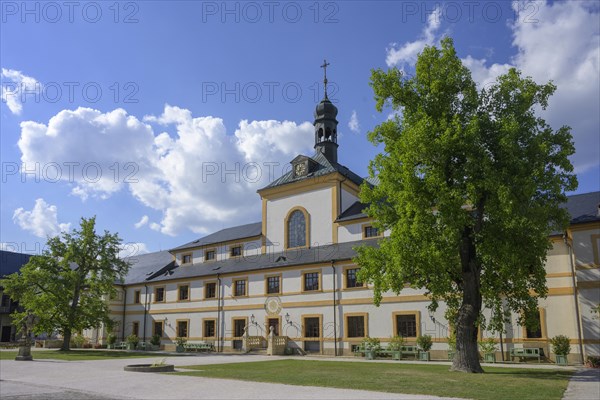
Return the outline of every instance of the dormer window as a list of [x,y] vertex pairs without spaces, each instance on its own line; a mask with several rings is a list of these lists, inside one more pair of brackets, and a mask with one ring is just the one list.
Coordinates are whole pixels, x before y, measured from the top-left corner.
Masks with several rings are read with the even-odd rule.
[[191,253],[189,254],[184,254],[182,257],[182,264],[188,264],[192,263],[192,255]]
[[205,261],[210,261],[215,260],[216,253],[215,250],[206,250],[205,253]]
[[230,248],[230,257],[238,257],[242,255],[242,246],[241,246],[237,245],[239,246],[234,246]]

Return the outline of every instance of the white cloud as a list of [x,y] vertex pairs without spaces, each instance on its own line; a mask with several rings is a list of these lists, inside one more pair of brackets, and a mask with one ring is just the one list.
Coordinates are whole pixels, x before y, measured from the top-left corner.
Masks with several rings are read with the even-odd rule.
[[1,73],[2,81],[1,98],[2,100],[13,114],[20,115],[23,108],[22,103],[22,96],[33,96],[40,93],[42,89],[42,85],[35,78],[25,75],[20,71],[2,68]]
[[[139,227],[147,224],[153,230],[172,235],[188,230],[198,233],[206,233],[228,224],[246,222],[260,213],[260,203],[248,200],[256,198],[256,190],[280,176],[295,154],[310,151],[313,139],[313,126],[308,122],[298,124],[288,121],[241,121],[234,133],[228,135],[222,119],[210,116],[194,117],[189,110],[167,105],[160,116],[146,116],[142,121],[120,109],[105,113],[87,108],[62,111],[50,119],[48,125],[28,121],[21,124],[21,137],[18,143],[24,164],[38,163],[79,163],[71,177],[64,173],[62,179],[72,184],[72,193],[84,199],[88,196],[104,198],[125,187],[143,205],[163,212],[161,223],[151,221],[145,216],[134,226]],[[155,129],[166,129],[175,133],[155,133]],[[102,170],[102,176],[96,180],[96,169]],[[120,171],[115,176],[115,165]],[[86,174],[85,165],[91,165]]]
[[359,133],[360,131],[360,126],[356,110],[353,110],[351,117],[348,123],[348,126],[351,131],[355,133]]
[[145,254],[150,252],[147,247],[146,243],[136,242],[130,242],[121,244],[121,249],[118,256],[121,258],[130,257],[134,257],[138,255]]
[[441,10],[439,6],[428,16],[427,23],[423,30],[419,39],[412,42],[406,42],[401,46],[399,48],[397,43],[392,43],[388,49],[386,49],[387,53],[386,60],[388,67],[408,65],[414,65],[416,62],[418,54],[427,46],[432,46],[435,42],[435,32],[439,29],[441,21]]
[[[600,126],[600,66],[600,31],[598,21],[600,17],[599,8],[588,8],[585,2],[555,2],[551,4],[541,1],[536,3],[535,21],[519,19],[511,26],[513,33],[513,45],[518,49],[510,64],[493,64],[487,67],[485,59],[478,59],[468,56],[461,61],[469,68],[475,81],[482,87],[490,83],[513,66],[522,71],[523,76],[530,76],[539,84],[548,83],[551,79],[557,87],[555,94],[550,98],[549,107],[541,114],[555,130],[566,124],[571,126],[576,148],[572,161],[578,173],[599,166],[600,135],[597,133]],[[516,11],[520,6],[516,3],[512,3]]]
[[135,228],[138,229],[148,224],[149,218],[147,215],[144,215],[140,220],[140,221],[134,224]]
[[30,211],[27,211],[23,208],[19,208],[14,211],[13,217],[13,221],[17,224],[24,230],[28,231],[38,237],[43,238],[55,236],[64,231],[70,231],[70,223],[58,223],[57,212],[57,207],[46,203],[43,198],[39,198],[35,202],[34,208]]

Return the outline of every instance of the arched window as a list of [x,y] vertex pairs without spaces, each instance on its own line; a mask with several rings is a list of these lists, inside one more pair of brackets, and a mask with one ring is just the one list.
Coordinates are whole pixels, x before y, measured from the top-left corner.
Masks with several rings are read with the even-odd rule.
[[289,216],[287,222],[287,247],[290,248],[302,247],[306,246],[306,242],[307,222],[305,216],[303,212],[299,210],[294,210]]

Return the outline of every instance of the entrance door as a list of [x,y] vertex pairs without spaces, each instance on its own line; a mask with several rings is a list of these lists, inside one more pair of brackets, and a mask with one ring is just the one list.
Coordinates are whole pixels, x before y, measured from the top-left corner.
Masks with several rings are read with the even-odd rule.
[[11,330],[12,327],[10,325],[8,326],[3,326],[1,331],[0,342],[10,342]]
[[304,318],[304,334],[305,338],[314,338],[314,340],[308,339],[304,341],[304,350],[308,352],[320,352],[320,319],[314,317]]
[[279,318],[269,318],[268,321],[268,329],[267,334],[270,334],[270,328],[273,327],[273,331],[275,336],[279,336]]
[[234,330],[233,334],[234,338],[233,343],[233,348],[236,349],[242,349],[243,345],[243,341],[241,338],[243,337],[244,333],[244,329],[246,325],[246,320],[244,319],[234,319]]

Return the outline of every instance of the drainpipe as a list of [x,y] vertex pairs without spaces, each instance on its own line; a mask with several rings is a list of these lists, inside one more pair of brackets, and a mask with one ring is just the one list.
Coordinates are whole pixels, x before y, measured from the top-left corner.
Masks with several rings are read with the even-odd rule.
[[337,280],[335,265],[334,266],[335,261],[333,258],[331,261],[331,266],[333,273],[333,300],[332,304],[333,310],[334,332],[334,356],[337,357],[337,325],[336,320],[337,320],[336,316],[337,312],[336,307],[336,278]]
[[217,273],[217,286],[218,284],[217,293],[217,302],[218,300],[217,309],[217,319],[216,326],[217,346],[217,352],[221,352],[221,332],[220,325],[221,303],[221,280],[220,275],[221,274]]
[[125,286],[122,287],[123,291],[123,314],[121,328],[122,326],[122,335],[123,341],[125,338],[125,331],[126,311],[126,296],[127,290]]
[[143,340],[145,343],[146,339],[146,317],[147,313],[148,297],[148,288],[147,284],[144,285],[145,289],[145,294],[144,309],[144,313],[143,330],[144,328],[143,336]]
[[577,288],[576,283],[576,272],[573,261],[573,250],[571,245],[568,240],[567,231],[563,235],[563,239],[568,249],[569,258],[570,266],[572,274],[572,283],[574,291],[575,312],[576,316],[579,344],[580,360],[582,365],[585,364],[584,360],[584,356],[583,337],[581,328],[580,315],[578,296]]

